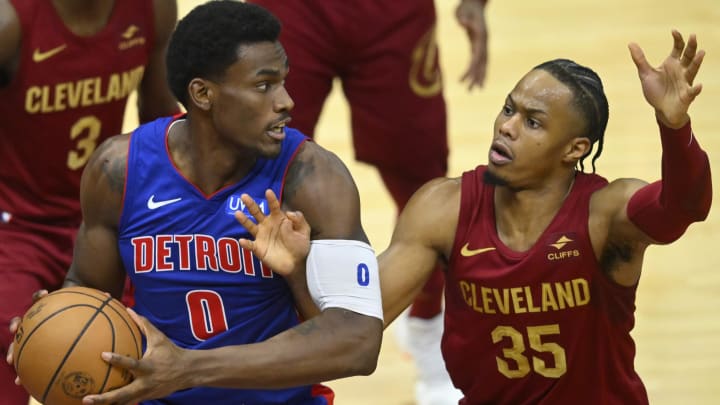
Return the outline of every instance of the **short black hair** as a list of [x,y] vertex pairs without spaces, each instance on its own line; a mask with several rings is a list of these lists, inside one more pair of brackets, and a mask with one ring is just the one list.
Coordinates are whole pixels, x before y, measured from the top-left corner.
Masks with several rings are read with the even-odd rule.
[[[596,152],[592,159],[592,168],[595,173],[595,162],[601,154],[603,149],[604,136],[609,116],[609,108],[602,82],[598,74],[591,69],[568,59],[555,59],[536,66],[533,70],[539,69],[547,72],[568,87],[573,94],[572,104],[577,107],[586,121],[585,136],[590,139],[591,145],[598,144]],[[592,152],[592,148],[579,160],[580,170],[584,171],[584,159]]]
[[222,79],[227,68],[238,60],[238,46],[262,42],[274,42],[278,40],[281,28],[279,20],[267,10],[257,5],[231,0],[212,0],[195,8],[179,21],[170,39],[166,56],[167,78],[171,90],[177,99],[187,107],[187,86],[192,79],[198,77],[218,80]]

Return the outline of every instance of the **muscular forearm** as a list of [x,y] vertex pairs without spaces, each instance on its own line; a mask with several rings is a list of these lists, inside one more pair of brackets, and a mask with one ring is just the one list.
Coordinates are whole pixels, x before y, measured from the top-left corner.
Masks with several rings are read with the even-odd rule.
[[663,151],[662,162],[662,180],[648,185],[637,191],[628,202],[627,215],[633,223],[650,237],[662,243],[669,243],[680,237],[691,223],[706,219],[711,204],[712,190],[709,162],[707,155],[700,147],[692,132],[690,122],[678,129],[672,129],[660,124]]
[[332,308],[325,311],[319,316],[305,322],[262,343],[239,346],[230,346],[209,350],[188,351],[189,386],[207,386],[233,388],[272,389],[309,384],[357,375],[367,375],[373,372],[376,366],[382,337],[382,321],[345,310]]
[[304,269],[298,271],[291,276],[286,278],[294,299],[296,308],[298,311],[302,319],[306,320],[314,317],[320,315],[320,309],[315,304],[309,291],[306,280],[306,271]]

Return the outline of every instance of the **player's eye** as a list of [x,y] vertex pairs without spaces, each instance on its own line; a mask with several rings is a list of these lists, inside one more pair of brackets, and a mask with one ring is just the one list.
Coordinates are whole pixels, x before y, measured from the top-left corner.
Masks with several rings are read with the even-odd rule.
[[540,128],[540,122],[534,119],[530,118],[529,117],[526,121],[529,128],[536,129]]
[[259,91],[263,92],[267,92],[270,88],[270,86],[269,82],[261,82],[256,85],[256,87]]

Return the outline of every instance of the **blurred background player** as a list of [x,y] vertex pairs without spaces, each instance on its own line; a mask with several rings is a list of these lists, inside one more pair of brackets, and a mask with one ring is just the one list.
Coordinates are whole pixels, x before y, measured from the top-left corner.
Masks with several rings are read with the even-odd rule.
[[[292,113],[292,125],[311,137],[335,78],[340,80],[351,111],[351,121],[355,158],[376,167],[399,212],[404,207],[412,193],[428,180],[447,175],[448,155],[446,112],[436,36],[436,12],[433,0],[405,0],[399,1],[369,0],[328,1],[324,0],[249,0],[267,8],[281,20],[283,27],[280,39],[288,54],[292,72],[288,77],[286,85],[297,105]],[[401,346],[413,356],[417,371],[416,398],[420,405],[456,403],[460,395],[452,386],[445,370],[439,348],[442,326],[443,271],[438,269],[429,280],[409,311],[395,329]],[[456,17],[467,33],[472,51],[469,65],[463,77],[469,88],[483,85],[487,60],[487,34],[484,13],[486,0],[461,0],[456,10]]]
[[[167,41],[177,19],[176,1],[115,0],[0,0],[0,154],[0,309],[0,346],[5,354],[12,337],[8,331],[9,318],[24,313],[31,303],[31,294],[40,289],[54,290],[61,286],[71,260],[73,240],[80,222],[79,183],[82,170],[96,146],[106,138],[121,131],[126,103],[131,92],[137,88],[139,119],[143,121],[181,111],[166,84],[164,58]],[[2,361],[0,369],[0,405],[27,405],[28,395],[23,388],[14,384],[15,374],[11,366]]]

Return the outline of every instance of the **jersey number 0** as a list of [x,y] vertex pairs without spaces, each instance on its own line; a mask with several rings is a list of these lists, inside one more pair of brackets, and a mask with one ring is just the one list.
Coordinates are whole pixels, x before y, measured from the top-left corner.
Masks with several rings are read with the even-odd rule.
[[195,338],[200,341],[204,341],[228,329],[228,323],[225,314],[224,304],[221,297],[217,292],[209,290],[193,290],[186,293],[186,303],[188,310],[191,330]]

